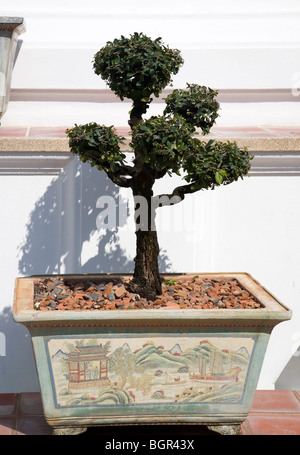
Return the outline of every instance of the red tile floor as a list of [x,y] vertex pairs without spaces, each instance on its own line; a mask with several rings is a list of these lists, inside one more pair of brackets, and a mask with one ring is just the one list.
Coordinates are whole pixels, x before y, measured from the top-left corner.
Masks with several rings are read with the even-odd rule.
[[[242,435],[300,435],[300,391],[284,390],[271,390],[266,391],[258,390],[256,394],[250,414],[242,426]],[[0,395],[0,435],[47,435],[51,434],[51,429],[44,418],[40,393],[23,393],[21,394],[4,394]],[[168,426],[166,434],[166,427],[160,426],[139,427],[139,435],[147,435],[158,436],[162,434],[170,436],[206,434],[212,433],[204,427],[200,427],[195,425],[187,426]],[[132,427],[106,427],[90,428],[82,436],[88,436],[94,434],[105,436],[129,436],[132,428],[132,435],[137,433],[137,429]]]

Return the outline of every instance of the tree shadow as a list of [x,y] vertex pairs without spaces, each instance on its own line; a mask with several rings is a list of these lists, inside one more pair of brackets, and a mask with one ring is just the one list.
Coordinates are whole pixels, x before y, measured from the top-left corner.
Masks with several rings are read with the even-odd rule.
[[[128,255],[127,251],[120,245],[118,231],[128,223],[128,218],[119,216],[120,204],[128,203],[120,193],[120,189],[110,181],[104,172],[100,172],[96,169],[74,158],[66,166],[59,177],[54,178],[45,192],[36,203],[30,215],[27,225],[27,234],[24,242],[19,247],[19,272],[24,276],[41,274],[80,273],[133,273],[134,261]],[[99,230],[97,226],[97,217],[100,212],[96,205],[100,196],[109,196],[113,199],[116,212],[116,225],[113,229]],[[170,270],[171,265],[166,252],[162,250],[159,259],[160,270],[164,273]],[[135,235],[132,231],[132,249],[135,250]],[[87,252],[83,260],[83,250]]]
[[290,359],[285,367],[277,379],[275,383],[275,390],[284,390],[289,389],[296,390],[300,390],[300,345],[296,351]]
[[21,391],[34,392],[39,390],[39,384],[36,372],[31,343],[28,330],[23,325],[14,323],[12,316],[11,307],[5,307],[0,314],[0,377],[1,393],[17,393]]
[[[85,273],[132,273],[134,268],[134,262],[119,242],[119,229],[125,226],[128,220],[117,216],[117,226],[111,230],[98,229],[96,222],[99,210],[96,205],[99,197],[108,195],[114,199],[117,214],[120,204],[127,202],[120,195],[120,189],[109,180],[105,173],[82,163],[76,157],[71,159],[61,172],[54,177],[44,193],[36,202],[30,214],[26,228],[26,237],[18,249],[18,269],[21,276],[39,275]],[[13,322],[10,308],[5,308],[0,318],[0,331],[5,335],[7,344],[12,347],[8,349],[6,361],[7,367],[3,369],[3,373],[6,377],[6,384],[9,377],[20,378],[12,389],[16,391],[38,391],[39,387],[34,364],[29,334],[26,328]],[[162,251],[159,259],[160,271],[167,272],[171,266],[166,252]],[[133,231],[129,236],[132,241],[132,248],[135,252],[135,235]],[[20,376],[20,364],[24,372]],[[85,258],[82,257],[85,249]]]

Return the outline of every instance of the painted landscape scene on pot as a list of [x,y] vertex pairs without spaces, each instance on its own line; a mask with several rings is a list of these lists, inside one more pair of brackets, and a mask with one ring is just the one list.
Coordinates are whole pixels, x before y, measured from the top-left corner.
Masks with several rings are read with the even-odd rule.
[[46,345],[56,407],[98,406],[147,404],[216,402],[237,403],[241,399],[255,341],[252,337],[193,337],[183,336],[169,337],[161,336],[106,338],[93,337],[72,338],[58,337],[47,339]]

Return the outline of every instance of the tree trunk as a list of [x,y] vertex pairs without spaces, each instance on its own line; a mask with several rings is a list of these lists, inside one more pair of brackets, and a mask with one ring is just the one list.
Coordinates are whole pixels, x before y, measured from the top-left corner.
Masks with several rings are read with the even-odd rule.
[[162,291],[161,286],[161,280],[159,272],[158,262],[159,248],[156,231],[146,231],[138,230],[136,233],[136,253],[134,275],[133,280],[134,288],[141,296],[151,300],[155,300],[157,295],[161,294]]
[[[159,248],[155,224],[155,209],[151,204],[153,193],[152,188],[156,178],[149,171],[139,156],[135,154],[135,165],[141,168],[141,171],[137,177],[132,179],[131,185],[135,202],[136,243],[136,249],[135,266],[131,288],[132,292],[137,292],[140,296],[151,300],[155,300],[157,295],[162,294],[161,281],[158,264]],[[147,111],[149,104],[152,100],[150,98],[148,103],[140,100],[134,100],[133,107],[130,116],[129,124],[132,129],[143,121],[141,116]],[[136,207],[142,203],[142,216]]]
[[[155,226],[155,209],[151,205],[152,193],[152,186],[147,186],[141,193],[141,187],[137,191],[133,190],[135,201],[136,244],[136,249],[135,266],[131,288],[133,292],[137,292],[141,297],[145,297],[150,300],[155,300],[157,295],[162,294],[161,281],[158,264],[159,248],[157,234]],[[145,204],[144,205],[141,211],[141,204]],[[139,204],[139,210],[136,208]],[[137,199],[137,197],[142,199]]]
[[140,100],[135,100],[133,103],[132,109],[130,115],[130,119],[128,122],[129,126],[130,124],[131,129],[138,124],[142,122],[142,115],[146,113],[149,106],[149,101],[148,103]]

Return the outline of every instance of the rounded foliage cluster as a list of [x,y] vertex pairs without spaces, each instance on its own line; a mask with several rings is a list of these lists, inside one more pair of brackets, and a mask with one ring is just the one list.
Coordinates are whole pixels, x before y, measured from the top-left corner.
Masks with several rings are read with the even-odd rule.
[[164,113],[171,113],[178,114],[183,117],[190,124],[196,127],[201,127],[203,134],[208,134],[218,115],[219,104],[215,98],[219,93],[206,86],[200,86],[196,84],[187,84],[188,90],[177,89],[165,98],[166,106]]
[[118,162],[122,163],[126,157],[120,150],[120,145],[124,138],[118,136],[112,126],[109,127],[95,123],[89,123],[87,124],[78,126],[77,124],[71,129],[65,130],[69,138],[69,145],[72,153],[77,154],[83,162],[89,161],[92,166],[97,166],[99,170],[106,169],[104,170],[114,172]]
[[114,39],[111,43],[110,41],[95,54],[93,64],[95,73],[101,76],[108,84],[111,89],[123,100],[125,97],[134,100],[142,100],[149,102],[149,98],[153,93],[156,97],[167,85],[171,83],[171,75],[177,73],[183,62],[179,49],[170,49],[162,43],[160,37],[154,40],[141,33],[135,33],[128,38],[123,36],[119,39]]
[[158,96],[162,89],[171,83],[171,75],[177,73],[183,62],[179,51],[170,49],[161,42],[161,37],[153,40],[141,33],[135,33],[128,38],[123,36],[108,43],[94,55],[94,71],[107,81],[109,86],[121,99],[128,98],[134,100],[129,124],[132,130],[131,146],[135,155],[134,166],[126,166],[125,156],[120,149],[120,144],[124,138],[119,137],[112,126],[108,127],[94,123],[74,127],[67,131],[71,151],[79,156],[82,161],[88,161],[100,169],[104,169],[112,180],[121,186],[136,188],[147,174],[149,185],[153,185],[154,179],[163,177],[166,173],[182,175],[186,183],[176,193],[182,195],[203,189],[213,188],[222,184],[228,184],[249,173],[251,157],[246,148],[240,149],[235,142],[201,141],[195,137],[196,128],[200,128],[203,134],[207,134],[218,116],[219,104],[216,100],[217,92],[208,87],[187,83],[187,90],[177,89],[165,98],[166,106],[162,115],[143,120],[142,116],[148,109],[152,94]]
[[140,158],[152,168],[158,171],[171,171],[177,173],[181,167],[183,155],[193,146],[192,138],[194,130],[181,116],[153,116],[138,125],[133,129],[131,145]]
[[240,149],[235,142],[223,142],[210,140],[206,143],[195,138],[193,140],[194,145],[185,155],[182,163],[183,169],[187,174],[184,179],[192,184],[193,191],[204,189],[211,189],[222,184],[229,184],[248,174],[250,167],[250,162],[252,158],[246,148]]

